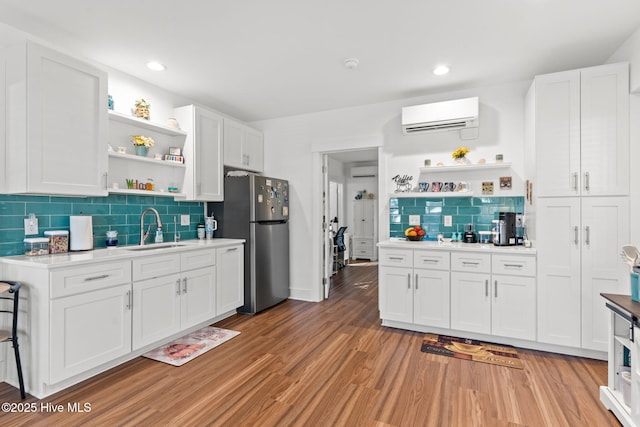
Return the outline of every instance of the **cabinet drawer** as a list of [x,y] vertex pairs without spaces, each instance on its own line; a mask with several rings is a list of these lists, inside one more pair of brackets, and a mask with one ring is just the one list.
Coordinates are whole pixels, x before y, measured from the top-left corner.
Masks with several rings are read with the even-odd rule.
[[215,265],[216,262],[215,249],[211,249],[201,250],[183,253],[181,253],[181,258],[180,262],[181,270],[183,271],[206,267]]
[[516,275],[521,276],[529,276],[534,277],[536,274],[536,260],[535,256],[527,256],[508,254],[493,254],[492,259],[492,272],[495,274]]
[[408,267],[412,267],[413,261],[413,251],[410,249],[381,248],[379,250],[379,264],[385,266]]
[[431,251],[415,250],[413,262],[414,268],[422,268],[440,270],[449,270],[450,266],[450,253],[446,251]]
[[148,257],[136,259],[133,260],[132,273],[134,281],[152,278],[180,272],[180,254],[167,254],[165,255],[156,255],[152,257]]
[[373,251],[372,247],[367,249],[354,249],[352,252],[352,256],[353,258],[364,257],[372,257],[373,255]]
[[131,282],[131,261],[115,261],[56,270],[51,273],[51,297],[55,298],[77,294],[106,288]]
[[482,273],[491,273],[491,254],[475,253],[469,253],[453,252],[451,255],[451,269],[455,271],[477,272]]
[[353,238],[352,239],[352,244],[355,250],[363,249],[366,250],[372,250],[373,246],[373,239],[367,238],[363,238],[355,237]]

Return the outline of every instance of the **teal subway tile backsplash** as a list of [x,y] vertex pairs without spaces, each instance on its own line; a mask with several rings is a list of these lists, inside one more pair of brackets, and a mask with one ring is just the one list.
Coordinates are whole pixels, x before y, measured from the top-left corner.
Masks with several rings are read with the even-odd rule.
[[[83,198],[58,196],[0,195],[0,256],[18,255],[23,253],[24,225],[23,219],[33,212],[38,219],[39,231],[38,236],[43,236],[46,230],[69,230],[69,215],[91,215],[93,219],[94,248],[105,247],[105,234],[109,229],[118,231],[119,245],[139,244],[140,226],[140,216],[143,210],[149,207],[157,208],[164,226],[164,235],[165,241],[173,240],[177,228],[182,239],[195,239],[197,224],[204,221],[204,207],[202,202],[190,202],[176,201],[171,197],[160,197],[140,195],[113,194],[106,197],[89,197]],[[180,226],[180,215],[190,215],[190,226]],[[155,220],[149,215],[144,222],[155,224]],[[154,235],[155,228],[153,224],[150,235]]]
[[[435,197],[425,198],[421,197],[417,198],[390,198],[390,206],[395,211],[390,216],[390,237],[404,237],[404,230],[409,227],[409,215],[421,215],[421,225],[426,232],[426,239],[435,240],[439,232],[450,238],[453,232],[464,232],[466,224],[473,224],[475,231],[489,231],[493,228],[492,220],[497,219],[499,212],[524,212],[524,197],[454,197],[442,198]],[[444,227],[443,215],[452,215],[452,227]]]

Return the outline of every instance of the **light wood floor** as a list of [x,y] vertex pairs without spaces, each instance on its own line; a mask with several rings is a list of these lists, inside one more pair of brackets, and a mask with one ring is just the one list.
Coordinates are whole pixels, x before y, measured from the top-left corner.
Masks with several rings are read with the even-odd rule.
[[[321,303],[288,301],[257,316],[237,315],[216,325],[242,332],[239,336],[178,368],[140,357],[42,401],[30,397],[24,402],[64,404],[71,402],[90,403],[91,413],[46,414],[40,411],[27,414],[0,414],[0,424],[39,426],[62,425],[150,425],[318,426],[619,426],[617,420],[599,401],[598,386],[606,382],[606,362],[533,351],[519,350],[526,369],[520,370],[423,353],[420,349],[423,334],[380,327],[377,305],[377,268],[375,264],[356,264],[345,268],[335,277],[330,299]],[[0,382],[0,402],[18,402],[20,393],[14,388]]]

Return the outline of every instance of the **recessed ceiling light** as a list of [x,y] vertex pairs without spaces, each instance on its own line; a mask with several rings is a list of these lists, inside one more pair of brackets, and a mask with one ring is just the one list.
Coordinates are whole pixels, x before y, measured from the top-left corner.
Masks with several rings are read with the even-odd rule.
[[162,71],[166,70],[166,66],[163,64],[156,61],[151,61],[146,63],[147,68],[148,68],[154,71]]
[[442,76],[440,75],[445,75],[449,73],[450,69],[448,66],[444,65],[439,65],[434,68],[433,73],[435,75]]

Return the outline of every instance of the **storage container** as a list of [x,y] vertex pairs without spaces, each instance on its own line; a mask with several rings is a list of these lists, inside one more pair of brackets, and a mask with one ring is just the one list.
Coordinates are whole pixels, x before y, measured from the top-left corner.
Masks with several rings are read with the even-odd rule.
[[24,254],[27,256],[48,255],[49,251],[49,238],[39,237],[37,238],[25,238],[23,242],[24,242]]
[[631,272],[630,274],[631,294],[631,298],[633,301],[640,302],[639,274],[635,273],[636,272]]
[[49,231],[45,231],[44,234],[49,240],[49,253],[53,254],[58,253],[64,253],[68,252],[69,238],[69,231],[63,230],[53,230]]
[[626,369],[625,370],[621,369],[620,373],[620,385],[621,391],[623,398],[624,403],[628,406],[630,406],[631,400],[631,371]]

